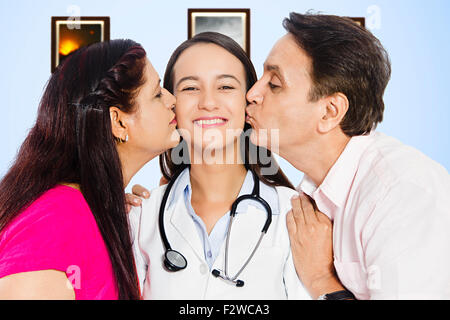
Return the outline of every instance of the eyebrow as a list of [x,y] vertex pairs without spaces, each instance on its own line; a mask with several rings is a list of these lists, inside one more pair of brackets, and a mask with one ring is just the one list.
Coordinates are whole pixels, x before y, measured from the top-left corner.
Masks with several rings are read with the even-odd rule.
[[[187,76],[182,78],[176,83],[176,84],[175,88],[179,86],[183,81],[191,80],[198,81],[199,79],[199,77],[195,76]],[[223,74],[216,77],[217,80],[227,78],[231,78],[235,80],[240,84],[242,83],[234,76],[229,74]]]
[[181,82],[189,80],[195,80],[195,81],[199,80],[199,78],[195,76],[187,76],[182,78],[176,83],[175,88],[177,88]]
[[273,71],[281,75],[281,68],[277,65],[268,64],[264,64],[264,69],[268,71]]
[[242,83],[234,76],[229,74],[221,74],[223,75],[219,75],[217,78],[217,79],[230,78],[234,79],[235,80],[240,84]]
[[276,74],[280,81],[284,82],[284,78],[283,75],[282,70],[278,65],[274,65],[269,63],[264,63],[264,70],[266,71],[273,72]]

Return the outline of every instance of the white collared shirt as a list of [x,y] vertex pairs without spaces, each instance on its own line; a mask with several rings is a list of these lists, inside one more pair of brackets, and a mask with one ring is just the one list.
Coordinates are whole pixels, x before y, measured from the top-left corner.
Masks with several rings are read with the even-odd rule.
[[[179,197],[183,197],[187,209],[194,222],[200,238],[203,244],[204,256],[210,271],[220,251],[223,243],[225,241],[230,219],[230,211],[226,212],[215,224],[209,235],[203,221],[195,212],[192,206],[191,201],[192,191],[190,179],[190,169],[186,168],[179,175],[173,186],[173,191],[168,199],[167,207],[169,208],[177,202]],[[278,195],[275,188],[269,186],[259,181],[260,195],[269,205],[271,209],[272,215],[279,215]],[[252,172],[248,170],[237,198],[243,195],[251,194],[254,186],[254,182]],[[242,213],[248,211],[248,205],[253,205],[263,210],[263,206],[257,202],[253,201],[244,200],[236,207],[236,214]]]
[[397,140],[376,131],[369,135],[353,137],[320,186],[316,187],[306,175],[297,189],[312,197],[320,210],[333,220],[335,266],[341,282],[360,299],[450,299],[450,177],[446,169],[416,150],[401,143]]
[[[217,256],[210,267],[201,235],[183,196],[183,182],[179,191],[174,186],[169,194],[174,194],[174,201],[170,201],[170,195],[164,213],[163,225],[171,248],[183,254],[187,261],[186,269],[175,272],[168,272],[163,264],[166,248],[162,241],[159,225],[159,214],[161,204],[167,185],[159,187],[151,191],[150,199],[143,199],[141,208],[133,207],[129,214],[135,260],[143,299],[188,299],[192,300],[203,299],[213,300],[218,299],[236,300],[311,299],[297,276],[291,253],[289,237],[286,224],[286,215],[291,208],[291,198],[298,192],[286,187],[271,187],[260,183],[260,195],[266,197],[271,188],[276,196],[275,202],[269,199],[274,213],[270,226],[250,260],[237,278],[245,282],[244,287],[239,287],[214,276],[211,271],[215,269],[224,271],[227,266],[229,277],[235,277],[253,251],[261,236],[262,229],[267,220],[267,213],[253,201],[244,205],[242,210],[235,216],[231,231],[228,250],[222,240]],[[252,179],[248,179],[248,187],[244,181],[241,191],[250,190],[253,184]]]

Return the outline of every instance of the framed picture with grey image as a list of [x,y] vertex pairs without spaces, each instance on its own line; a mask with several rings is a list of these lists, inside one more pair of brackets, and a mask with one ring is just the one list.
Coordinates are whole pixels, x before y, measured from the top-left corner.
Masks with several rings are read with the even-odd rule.
[[203,32],[212,31],[221,33],[230,37],[240,44],[250,58],[250,9],[188,9],[188,40],[199,33]]

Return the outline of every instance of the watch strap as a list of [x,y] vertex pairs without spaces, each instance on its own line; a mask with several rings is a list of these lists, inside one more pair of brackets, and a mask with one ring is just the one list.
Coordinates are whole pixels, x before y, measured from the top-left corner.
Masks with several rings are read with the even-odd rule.
[[322,295],[319,298],[319,300],[356,300],[355,296],[349,291],[347,290],[340,290],[342,291],[337,291],[335,292]]

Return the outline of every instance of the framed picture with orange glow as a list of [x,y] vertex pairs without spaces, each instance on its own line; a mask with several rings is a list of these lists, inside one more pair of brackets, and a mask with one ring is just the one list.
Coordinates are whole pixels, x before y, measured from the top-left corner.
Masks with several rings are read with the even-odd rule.
[[97,42],[106,41],[110,40],[110,17],[51,17],[51,72],[53,73],[57,67],[71,52],[88,45]]

